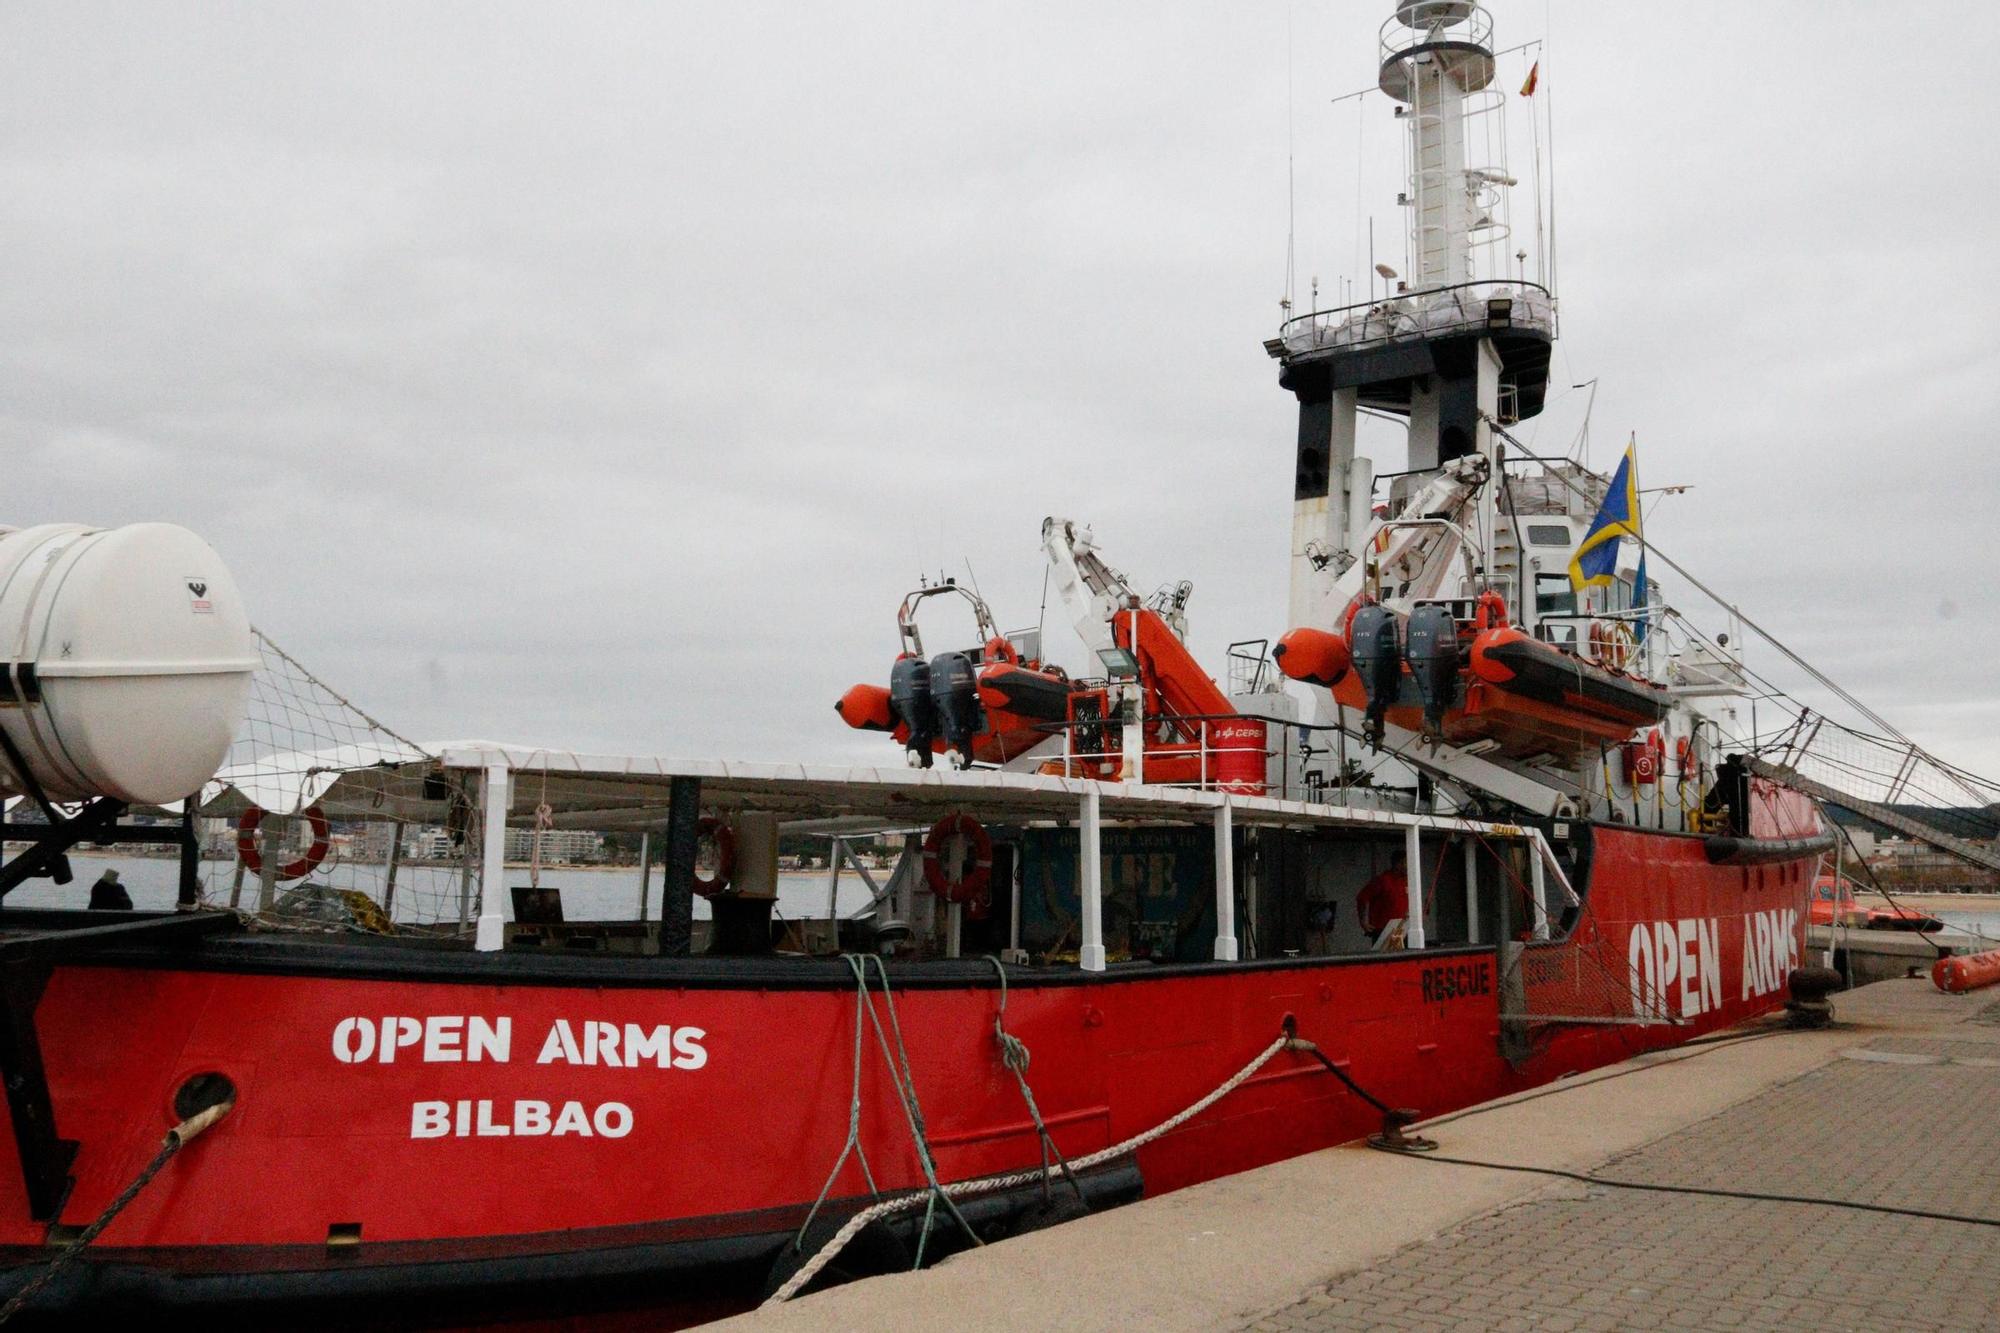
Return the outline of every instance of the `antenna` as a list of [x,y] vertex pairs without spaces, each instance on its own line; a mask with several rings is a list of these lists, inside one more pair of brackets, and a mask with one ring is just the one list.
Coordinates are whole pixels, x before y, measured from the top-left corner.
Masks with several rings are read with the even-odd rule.
[[[1549,194],[1548,217],[1548,261],[1546,284],[1552,296],[1558,292],[1557,273],[1556,187],[1556,158],[1553,145],[1553,80],[1549,80],[1551,87],[1545,112],[1548,123]],[[1549,17],[1549,4],[1545,1],[1545,28],[1543,58],[1547,60],[1552,49],[1552,29]]]
[[1573,389],[1588,389],[1585,414],[1577,435],[1573,441],[1569,455],[1572,460],[1588,465],[1589,428],[1598,384],[1598,377],[1593,377],[1586,381],[1572,385]]
[[1295,291],[1296,194],[1295,181],[1295,131],[1293,6],[1288,2],[1286,16],[1287,114],[1287,178],[1288,220],[1284,310],[1289,316]]

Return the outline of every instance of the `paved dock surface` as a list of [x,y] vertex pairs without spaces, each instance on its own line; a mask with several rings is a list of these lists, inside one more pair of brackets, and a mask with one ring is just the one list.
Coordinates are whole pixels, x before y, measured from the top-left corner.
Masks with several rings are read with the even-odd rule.
[[[1639,1190],[1346,1148],[1312,1154],[958,1256],[927,1272],[869,1280],[731,1321],[764,1328],[901,1328],[949,1321],[964,1328],[1349,1330],[1353,1329],[1906,1328],[1989,1326],[2000,1311],[2000,1228],[1843,1207]],[[1569,1171],[1610,1180],[1818,1198],[2000,1220],[2000,993],[1942,996],[1926,981],[1889,981],[1838,997],[1839,1027],[1816,1034],[1774,1030],[1648,1057],[1432,1123],[1441,1156]]]

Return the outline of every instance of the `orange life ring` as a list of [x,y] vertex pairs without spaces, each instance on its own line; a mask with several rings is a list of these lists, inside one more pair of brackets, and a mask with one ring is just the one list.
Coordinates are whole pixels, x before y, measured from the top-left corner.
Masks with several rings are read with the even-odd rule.
[[[958,903],[969,902],[984,896],[990,879],[992,860],[992,843],[982,825],[972,816],[963,813],[946,816],[932,827],[923,844],[923,869],[929,888],[943,901]],[[947,842],[963,839],[963,845],[952,859],[954,863],[947,869],[945,853]]]
[[1633,644],[1629,632],[1621,623],[1593,619],[1588,630],[1588,640],[1594,661],[1612,671],[1622,671],[1627,664]]
[[716,848],[716,868],[713,876],[703,877],[698,865],[693,874],[694,891],[707,898],[727,887],[734,872],[736,849],[733,831],[728,824],[715,818],[703,817],[697,825],[697,839],[707,838]]
[[[274,879],[281,881],[300,879],[308,875],[322,863],[330,848],[330,832],[328,822],[320,806],[315,804],[300,812],[310,825],[313,839],[305,853],[297,859],[277,868]],[[261,875],[263,864],[258,845],[258,830],[265,813],[259,806],[249,805],[238,820],[236,843],[237,855],[247,873]]]
[[1644,744],[1650,776],[1642,776],[1641,781],[1649,785],[1660,780],[1664,774],[1666,749],[1664,740],[1660,731],[1655,728],[1648,731]]
[[1693,745],[1691,736],[1684,735],[1677,737],[1675,743],[1675,752],[1677,773],[1683,777],[1693,772]]

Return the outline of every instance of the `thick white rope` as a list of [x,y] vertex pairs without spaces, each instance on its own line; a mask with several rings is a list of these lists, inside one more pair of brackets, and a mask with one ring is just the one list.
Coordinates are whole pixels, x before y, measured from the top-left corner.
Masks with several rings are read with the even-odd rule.
[[[1155,1127],[1119,1143],[1070,1161],[1072,1171],[1082,1172],[1131,1153],[1180,1127],[1239,1087],[1282,1050],[1294,1044],[1295,1038],[1283,1033],[1250,1062],[1207,1095]],[[871,1222],[914,1208],[933,1193],[929,1190],[921,1190],[877,1203],[855,1214],[807,1263],[764,1302],[765,1307],[783,1304],[804,1288]],[[1060,1168],[1048,1165],[1022,1171],[943,1184],[940,1191],[950,1199],[1018,1187],[1050,1179]]]

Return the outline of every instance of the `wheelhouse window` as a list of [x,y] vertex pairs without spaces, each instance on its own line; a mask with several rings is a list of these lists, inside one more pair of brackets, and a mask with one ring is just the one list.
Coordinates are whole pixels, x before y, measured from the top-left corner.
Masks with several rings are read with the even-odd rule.
[[1571,540],[1568,526],[1561,524],[1532,524],[1527,524],[1526,537],[1528,545],[1544,547],[1567,547]]
[[1577,612],[1576,594],[1567,573],[1559,574],[1537,574],[1535,584],[1535,608],[1538,616],[1573,615]]

